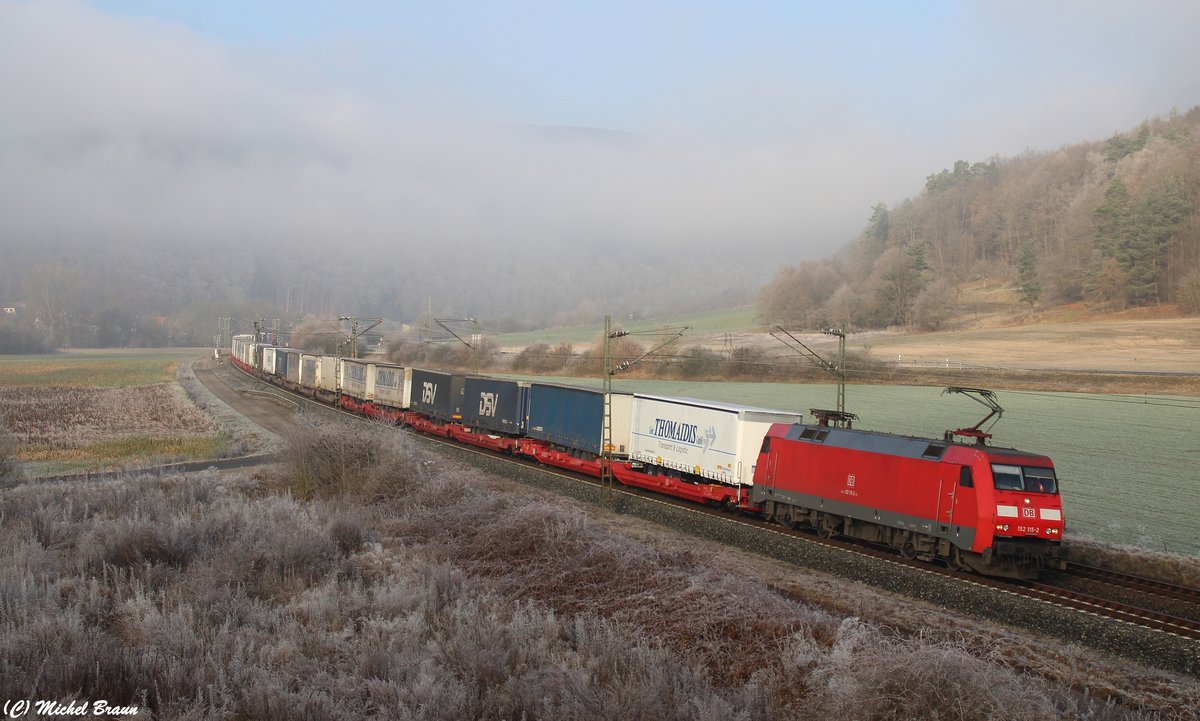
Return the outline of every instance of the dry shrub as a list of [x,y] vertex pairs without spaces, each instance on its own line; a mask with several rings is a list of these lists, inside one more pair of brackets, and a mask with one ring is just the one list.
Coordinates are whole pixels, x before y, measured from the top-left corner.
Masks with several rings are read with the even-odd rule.
[[813,689],[809,697],[810,711],[818,716],[854,720],[911,719],[999,720],[1011,718],[1013,709],[1020,708],[1021,719],[1053,721],[1062,717],[1040,685],[999,663],[971,654],[958,645],[919,639],[895,639],[882,635],[878,630],[851,618],[842,621],[835,644],[828,651],[816,653],[809,681]]
[[21,465],[17,456],[17,441],[7,433],[0,432],[0,486],[14,483],[20,480],[22,473]]
[[[359,537],[354,511],[278,497],[248,498],[202,478],[200,492],[176,485],[129,481],[139,495],[124,494],[129,516],[70,510],[95,490],[61,485],[25,491],[10,505],[40,508],[44,524],[76,516],[80,532],[62,540],[85,558],[47,551],[29,537],[29,523],[5,514],[0,522],[0,696],[99,699],[142,706],[159,718],[440,719],[483,718],[569,719],[598,718],[691,719],[770,719],[761,687],[723,688],[712,684],[703,668],[676,655],[640,632],[588,614],[569,616],[480,589],[457,568],[414,547],[392,556],[372,545],[338,561],[330,533]],[[309,573],[291,593],[261,593],[267,584],[286,584],[286,569],[313,565],[328,572]],[[166,557],[174,536],[185,532],[194,544],[188,563],[176,569]],[[160,586],[145,580],[145,568],[175,568]],[[352,570],[372,564],[381,568],[371,581]]]
[[601,619],[650,640],[675,659],[686,659],[718,688],[759,699],[737,707],[763,710],[752,718],[893,718],[980,719],[1007,718],[1017,706],[1030,719],[1069,718],[1141,718],[1136,714],[1022,673],[1020,662],[961,643],[918,637],[897,637],[893,631],[852,620],[848,624],[822,610],[782,598],[766,586],[696,563],[688,553],[668,553],[595,527],[584,514],[555,500],[501,495],[446,472],[413,493],[392,529],[408,543],[427,548],[506,598],[534,603],[564,617]]
[[372,424],[336,424],[314,425],[298,422],[285,436],[287,461],[285,467],[287,485],[302,498],[320,497],[324,498],[345,497],[371,500],[403,496],[411,485],[425,478],[428,461],[405,434],[389,426]]
[[[1011,670],[1001,658],[918,637],[907,639],[783,599],[762,586],[706,567],[685,553],[666,552],[605,531],[576,510],[540,499],[498,494],[458,473],[442,472],[388,506],[260,494],[258,486],[208,473],[197,478],[22,486],[0,493],[0,694],[8,698],[88,698],[144,706],[155,718],[442,719],[696,719],[921,718],[988,719],[1017,707],[1023,718],[1129,719],[1137,716]],[[1197,693],[1165,687],[1154,692],[1183,708]],[[362,543],[379,533],[372,522],[388,529],[382,543]]]
[[204,549],[205,566],[211,582],[238,588],[252,598],[283,599],[300,592],[306,587],[333,572],[338,554],[336,545],[325,530],[319,507],[308,506],[290,498],[272,496],[254,501],[236,498],[221,499],[193,520],[196,537]]
[[1147,549],[1113,545],[1074,535],[1068,539],[1070,560],[1081,564],[1099,567],[1194,588],[1200,587],[1200,559],[1167,552],[1155,552]]
[[370,532],[357,516],[348,513],[337,516],[329,525],[328,534],[342,556],[348,556],[360,550],[363,544],[372,538]]
[[537,601],[563,614],[590,613],[645,630],[677,650],[684,651],[727,681],[744,682],[763,667],[763,651],[783,643],[797,628],[824,629],[825,636],[832,638],[838,622],[827,613],[784,600],[761,584],[753,584],[695,563],[687,553],[668,555],[646,545],[592,526],[583,512],[545,500],[503,497],[443,477],[428,484],[403,515],[405,538],[439,546],[447,557],[472,575],[487,578],[492,587],[510,597]]
[[147,564],[164,563],[178,568],[185,566],[200,551],[196,530],[189,521],[174,522],[133,517],[118,520],[110,524],[103,537],[103,562],[114,567],[135,567]]
[[152,563],[167,560],[167,540],[157,524],[141,522],[137,519],[131,519],[117,526],[104,540],[104,562],[113,566],[124,567],[138,566],[144,563]]

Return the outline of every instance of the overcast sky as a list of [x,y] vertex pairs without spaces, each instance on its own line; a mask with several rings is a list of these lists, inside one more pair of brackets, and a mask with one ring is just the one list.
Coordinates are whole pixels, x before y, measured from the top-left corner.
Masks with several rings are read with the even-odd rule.
[[101,0],[0,2],[0,242],[36,236],[256,241],[369,239],[383,243],[505,241],[543,248],[585,243],[769,253],[780,264],[831,254],[860,232],[875,202],[895,203],[920,192],[925,176],[962,159],[974,161],[1109,137],[1150,117],[1200,104],[1200,56],[1195,49],[1200,3],[1190,0],[986,2],[569,2],[370,2]]

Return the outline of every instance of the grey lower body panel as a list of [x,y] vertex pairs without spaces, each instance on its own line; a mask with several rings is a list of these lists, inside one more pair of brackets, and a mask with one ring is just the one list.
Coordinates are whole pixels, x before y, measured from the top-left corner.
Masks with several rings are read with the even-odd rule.
[[953,546],[965,551],[970,551],[975,542],[976,528],[969,526],[938,524],[932,519],[873,508],[846,501],[775,488],[755,485],[750,498],[756,504],[772,501],[819,511],[832,515],[878,525],[910,531],[936,538],[948,540]]

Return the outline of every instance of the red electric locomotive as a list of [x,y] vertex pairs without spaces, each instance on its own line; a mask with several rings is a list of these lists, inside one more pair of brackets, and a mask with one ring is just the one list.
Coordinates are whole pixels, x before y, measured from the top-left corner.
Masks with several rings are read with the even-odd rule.
[[[1053,463],[1047,456],[983,445],[988,436],[976,427],[948,432],[943,440],[914,438],[842,427],[817,411],[820,424],[775,424],[767,433],[757,462],[751,499],[765,515],[789,527],[807,523],[826,536],[841,535],[891,545],[906,557],[943,561],[952,568],[967,568],[989,575],[1032,579],[1042,567],[1065,568],[1065,550],[1061,544],[1064,522]],[[949,390],[979,394],[994,402],[989,391],[957,388]],[[973,439],[970,443],[953,441],[955,435]]]

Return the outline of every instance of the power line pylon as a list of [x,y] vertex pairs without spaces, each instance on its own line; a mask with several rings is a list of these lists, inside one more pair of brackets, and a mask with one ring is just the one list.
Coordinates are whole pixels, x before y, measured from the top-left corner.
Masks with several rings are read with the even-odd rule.
[[845,411],[845,384],[846,372],[845,349],[846,333],[844,322],[838,329],[830,328],[820,330],[822,334],[839,337],[838,359],[836,364],[830,362],[811,349],[781,325],[776,326],[777,331],[772,331],[771,335],[795,352],[806,358],[820,368],[836,376],[837,380],[837,410],[810,409],[822,425],[831,423],[836,426],[849,427],[858,416]]
[[[611,325],[611,315],[605,315],[604,340],[603,414],[601,459],[602,486],[605,490],[610,508],[615,508],[614,479],[612,471],[613,454],[612,429],[612,376],[625,371],[644,359],[669,345],[683,336],[690,326],[676,327],[668,327],[655,331],[641,331],[631,332],[619,330],[613,331]],[[623,361],[614,367],[611,349],[611,340],[630,335],[655,335],[668,337],[636,359]]]

